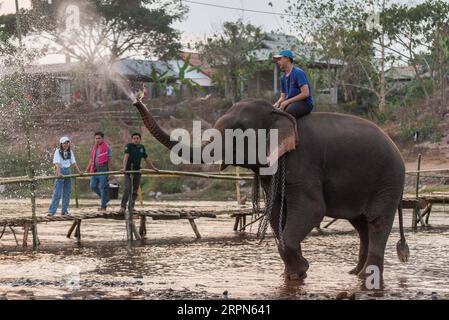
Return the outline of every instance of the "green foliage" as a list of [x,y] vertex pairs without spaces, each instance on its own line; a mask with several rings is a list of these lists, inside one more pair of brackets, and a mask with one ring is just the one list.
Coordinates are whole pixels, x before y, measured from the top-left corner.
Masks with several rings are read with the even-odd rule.
[[431,115],[426,115],[422,117],[417,119],[412,117],[406,117],[401,121],[399,137],[402,141],[412,140],[414,135],[415,131],[419,131],[419,136],[418,141],[422,142],[428,140],[431,142],[439,142],[444,136],[438,126],[439,124],[439,119],[437,119]]
[[240,86],[247,80],[253,77],[256,72],[260,68],[267,67],[257,62],[255,54],[255,50],[261,48],[261,42],[264,36],[261,29],[250,24],[244,24],[242,20],[235,22],[225,22],[223,25],[223,30],[221,34],[216,34],[205,42],[198,45],[198,48],[203,59],[207,61],[214,67],[217,72],[214,76],[214,80],[217,86],[228,89],[228,97],[234,102],[241,98]]
[[168,71],[162,72],[158,71],[155,67],[152,67],[151,70],[150,77],[152,84],[152,96],[156,97],[160,97],[161,93],[165,91],[168,82],[174,80],[168,75]]
[[111,115],[106,115],[105,117],[101,119],[99,125],[100,129],[105,135],[108,139],[113,140],[118,140],[119,134],[119,130],[118,132],[117,128],[112,125],[113,123]]
[[197,66],[190,66],[190,64],[191,54],[187,54],[189,55],[183,60],[183,64],[181,66],[178,62],[177,64],[178,70],[178,80],[180,84],[180,89],[176,88],[178,94],[181,98],[183,95],[183,86],[186,86],[191,94],[192,94],[196,91],[202,93],[204,92],[204,90],[201,86],[191,79],[190,78],[186,78],[186,74],[190,72],[197,71],[201,71],[201,68]]
[[4,43],[12,37],[16,35],[16,20],[15,15],[11,14],[7,15],[0,15],[0,42]]
[[397,89],[392,91],[390,95],[390,100],[393,105],[406,107],[409,106],[422,103],[422,102],[425,97],[423,86],[429,92],[433,90],[434,82],[430,79],[424,79],[421,81],[413,80]]
[[182,186],[179,180],[175,178],[162,178],[156,177],[158,178],[152,178],[150,183],[152,191],[166,193],[179,193],[183,191]]
[[[388,104],[394,104],[396,97],[391,95],[395,82],[384,81],[383,72],[398,61],[414,66],[421,75],[428,71],[431,76],[432,85],[422,76],[416,76],[417,86],[411,88],[407,102],[421,96],[428,100],[437,87],[442,93],[446,84],[442,80],[449,70],[449,2],[440,0],[427,0],[417,4],[401,4],[388,0],[376,0],[371,3],[379,12],[379,20],[370,24],[370,15],[376,13],[366,8],[366,1],[360,0],[337,1],[333,0],[289,0],[288,13],[299,13],[288,21],[307,42],[307,46],[323,63],[330,59],[338,59],[345,64],[338,72],[339,82],[345,85],[345,99],[362,103],[377,104],[383,113]],[[329,86],[325,78],[319,78],[316,88]],[[446,108],[443,102],[440,109],[444,112]],[[385,105],[381,101],[387,101]]]

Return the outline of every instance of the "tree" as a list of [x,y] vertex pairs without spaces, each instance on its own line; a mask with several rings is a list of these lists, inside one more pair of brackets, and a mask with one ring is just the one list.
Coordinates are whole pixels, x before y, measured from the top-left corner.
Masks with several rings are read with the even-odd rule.
[[223,25],[223,31],[219,34],[215,34],[204,43],[199,43],[198,47],[201,57],[213,66],[217,71],[214,77],[215,83],[223,83],[226,90],[226,95],[232,99],[233,103],[239,100],[242,94],[241,89],[245,81],[253,76],[257,70],[258,64],[255,54],[255,50],[260,49],[264,35],[259,27],[248,24],[244,24],[240,19],[236,22],[225,22]]
[[[375,55],[376,49],[373,44],[374,39],[380,36],[377,28],[368,29],[366,25],[370,12],[366,10],[366,1],[356,0],[342,2],[331,0],[300,0],[296,1],[289,1],[289,13],[299,13],[289,21],[294,27],[299,37],[304,39],[311,51],[315,53],[314,59],[326,62],[330,65],[332,60],[337,60],[341,62],[342,68],[337,70],[334,81],[335,85],[342,84],[345,91],[345,98],[350,101],[359,99],[362,92],[367,92],[376,98],[378,108],[383,111],[384,106],[382,102],[385,95],[379,87],[382,82],[382,72],[379,76],[378,68],[383,69],[384,59],[376,60]],[[332,83],[332,78],[328,69],[328,82]]]
[[[83,96],[91,103],[100,94],[106,99],[107,78],[97,76],[106,74],[112,64],[117,60],[125,56],[140,55],[163,58],[175,55],[180,47],[179,40],[179,32],[171,27],[173,22],[182,18],[186,11],[185,7],[175,0],[136,0],[130,1],[108,0],[84,0],[70,3],[62,0],[47,1],[33,0],[32,10],[21,10],[21,31],[28,39],[35,39],[35,43],[48,43],[50,52],[63,54],[81,63],[76,71],[82,79]],[[13,39],[17,33],[15,29],[17,24],[9,23],[7,28],[9,39]]]
[[[62,0],[52,1],[51,5],[45,1],[35,0],[33,9],[26,14],[31,26],[30,29],[44,36],[61,48],[60,51],[82,61],[94,61],[107,58],[111,63],[124,55],[140,54],[148,56],[163,56],[172,55],[180,48],[179,41],[179,32],[171,27],[172,23],[182,18],[187,9],[176,0],[138,0],[130,1],[108,0],[89,0],[77,1],[75,6],[69,5]],[[79,25],[75,22],[79,14]]]

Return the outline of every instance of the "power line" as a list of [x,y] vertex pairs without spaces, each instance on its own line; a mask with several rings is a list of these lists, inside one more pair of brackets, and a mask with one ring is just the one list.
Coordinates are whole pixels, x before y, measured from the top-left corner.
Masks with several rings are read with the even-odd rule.
[[199,5],[214,7],[219,8],[235,10],[250,12],[255,13],[266,14],[282,16],[300,17],[300,15],[291,14],[285,13],[272,12],[256,10],[239,8],[213,4],[200,2],[187,0],[182,0],[182,2],[184,2]]

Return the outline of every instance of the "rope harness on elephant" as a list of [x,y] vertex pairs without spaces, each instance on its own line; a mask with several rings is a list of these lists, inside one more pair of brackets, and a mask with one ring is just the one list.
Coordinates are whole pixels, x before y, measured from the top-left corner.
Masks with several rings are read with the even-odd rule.
[[[278,191],[280,186],[280,202],[279,217],[278,232],[275,238],[280,243],[281,247],[284,247],[283,236],[283,229],[285,190],[285,183],[286,179],[285,168],[285,159],[284,156],[278,159],[278,169],[274,175],[272,175],[268,191],[264,190],[266,195],[265,208],[264,215],[258,227],[257,237],[262,241],[264,238],[269,224],[272,219],[273,209]],[[258,213],[260,208],[260,176],[256,174],[253,184],[253,209],[255,213]]]

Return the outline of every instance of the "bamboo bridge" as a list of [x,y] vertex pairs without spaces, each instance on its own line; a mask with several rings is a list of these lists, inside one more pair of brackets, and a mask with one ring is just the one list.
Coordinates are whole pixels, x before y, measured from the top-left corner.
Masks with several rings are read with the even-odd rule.
[[[99,175],[119,175],[139,173],[143,176],[176,177],[184,176],[202,178],[228,180],[236,180],[236,188],[240,180],[252,180],[254,175],[246,173],[240,173],[237,169],[236,174],[219,172],[208,173],[200,172],[188,172],[161,170],[157,171],[144,169],[137,171],[115,171],[102,173],[76,174],[64,176],[63,179],[74,179],[75,208],[71,209],[70,215],[60,215],[48,216],[46,210],[38,210],[36,204],[36,184],[41,181],[54,180],[61,178],[57,176],[39,176],[31,177],[27,176],[6,178],[0,178],[0,185],[21,184],[29,184],[31,192],[31,215],[19,212],[14,212],[6,217],[0,216],[0,240],[8,227],[19,245],[14,227],[24,227],[22,245],[27,248],[28,243],[28,236],[31,229],[33,233],[33,247],[38,247],[40,242],[37,236],[37,224],[42,223],[47,223],[65,221],[74,221],[66,234],[69,239],[75,230],[74,236],[79,244],[81,240],[81,224],[82,220],[97,219],[121,220],[126,221],[127,237],[129,241],[143,239],[146,235],[146,219],[159,220],[177,220],[181,219],[188,220],[197,239],[202,238],[195,220],[201,218],[215,218],[219,214],[228,214],[236,218],[235,231],[240,223],[240,231],[245,230],[246,216],[254,214],[252,208],[243,208],[224,210],[176,209],[170,208],[158,209],[142,207],[138,209],[130,209],[125,212],[121,212],[117,210],[100,211],[90,208],[79,208],[79,202],[77,180]],[[137,218],[141,220],[138,232],[134,222]],[[143,207],[141,192],[139,192],[141,203]]]
[[[150,218],[153,220],[176,220],[183,219],[188,220],[197,239],[201,239],[201,235],[197,226],[195,220],[201,218],[215,218],[220,214],[229,214],[233,216],[248,215],[252,214],[252,209],[234,210],[196,210],[174,209],[149,209],[141,208],[133,210],[133,220],[140,218],[140,222],[139,233],[136,229],[132,231],[136,240],[140,240],[146,236],[146,219]],[[85,208],[81,209],[73,209],[70,215],[61,215],[49,216],[43,211],[38,213],[34,223],[46,223],[66,221],[73,221],[73,222],[67,233],[67,238],[71,238],[73,231],[75,231],[74,236],[79,244],[81,241],[81,222],[84,220],[95,219],[126,220],[126,216],[124,212],[113,210],[104,212],[95,210],[90,208]],[[24,227],[22,244],[24,248],[28,246],[28,235],[33,223],[32,217],[22,216],[21,217],[7,218],[0,219],[0,239],[5,232],[6,228],[10,228],[13,234],[17,244],[19,244],[15,232],[11,227]]]

